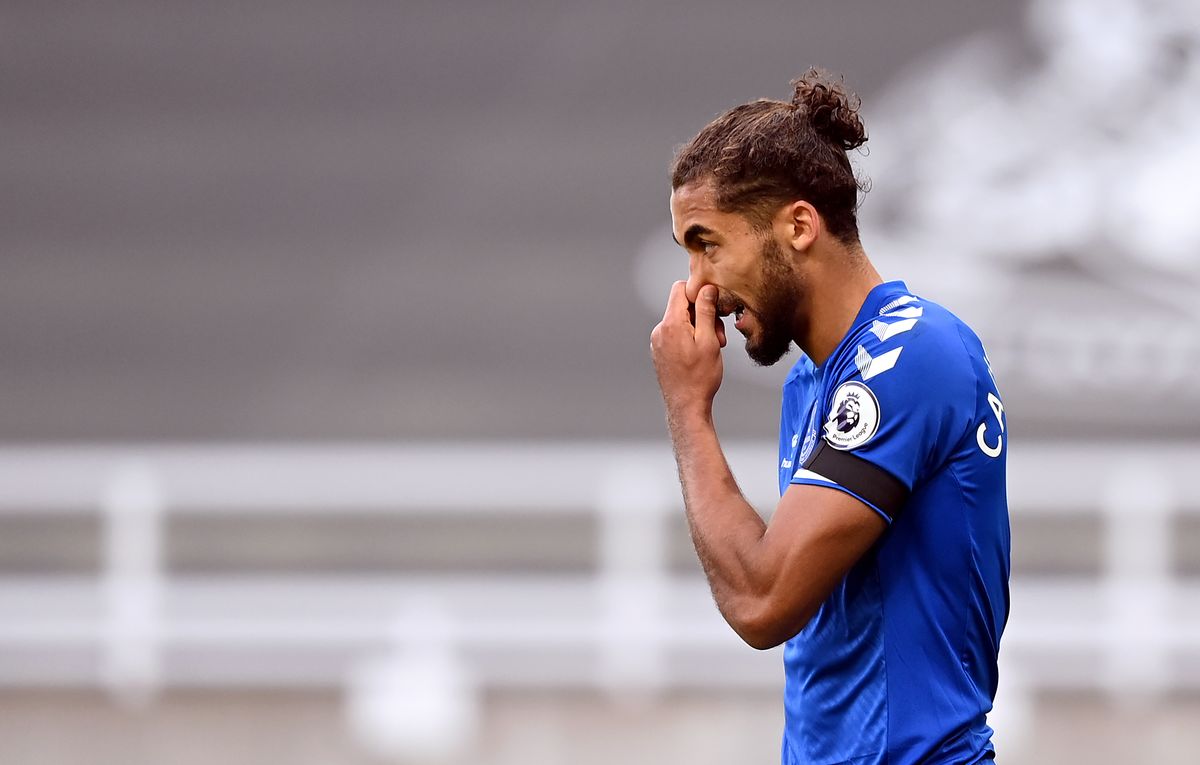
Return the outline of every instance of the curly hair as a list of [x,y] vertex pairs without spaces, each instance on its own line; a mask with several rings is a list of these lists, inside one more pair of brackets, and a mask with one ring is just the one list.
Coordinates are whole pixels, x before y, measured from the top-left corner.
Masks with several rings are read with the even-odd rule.
[[759,228],[768,226],[778,206],[799,198],[808,201],[820,214],[828,231],[844,243],[858,241],[857,219],[858,193],[867,191],[867,184],[857,180],[846,152],[864,144],[868,137],[858,113],[859,99],[828,72],[814,68],[792,82],[795,91],[791,102],[761,99],[735,107],[716,118],[676,154],[671,169],[673,190],[695,181],[713,181],[718,207],[724,211],[745,213]]

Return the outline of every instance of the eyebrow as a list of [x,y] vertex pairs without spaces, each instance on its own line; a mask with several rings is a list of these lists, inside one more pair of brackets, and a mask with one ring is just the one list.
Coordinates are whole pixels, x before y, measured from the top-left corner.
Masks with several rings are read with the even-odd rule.
[[[706,227],[699,224],[694,224],[688,228],[684,235],[684,243],[680,246],[686,246],[690,248],[698,237],[713,234],[714,232]],[[680,243],[672,231],[672,238],[678,246]]]

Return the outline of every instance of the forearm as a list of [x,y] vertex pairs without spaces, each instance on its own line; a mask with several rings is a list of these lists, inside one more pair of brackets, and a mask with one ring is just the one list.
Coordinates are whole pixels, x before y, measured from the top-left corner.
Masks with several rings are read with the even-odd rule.
[[710,284],[700,288],[692,316],[684,281],[674,283],[663,319],[651,333],[651,351],[667,411],[668,425],[674,446],[692,538],[719,609],[738,634],[755,648],[769,647],[776,636],[776,615],[765,592],[777,578],[777,561],[764,554],[766,525],[742,496],[725,459],[711,419],[711,405],[724,373],[720,351],[725,344],[724,328],[717,315],[718,290]]
[[717,605],[726,619],[738,631],[748,612],[755,611],[754,600],[761,595],[764,585],[758,553],[766,528],[762,519],[742,495],[730,470],[708,412],[668,412],[668,422],[680,477],[691,536]]

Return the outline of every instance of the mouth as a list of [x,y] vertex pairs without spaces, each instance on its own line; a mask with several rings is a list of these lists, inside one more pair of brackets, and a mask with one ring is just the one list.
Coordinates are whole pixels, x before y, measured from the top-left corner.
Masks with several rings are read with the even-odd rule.
[[719,304],[718,311],[718,315],[722,317],[732,315],[735,317],[734,327],[744,335],[748,332],[747,322],[745,321],[747,310],[744,304],[736,299],[730,299]]
[[740,302],[735,300],[731,300],[726,302],[721,303],[718,308],[718,316],[723,317],[733,314],[739,322],[742,318],[746,309],[744,305]]
[[745,307],[739,305],[734,312],[735,318],[734,327],[744,335],[748,336],[749,329],[745,320],[745,315],[746,311]]

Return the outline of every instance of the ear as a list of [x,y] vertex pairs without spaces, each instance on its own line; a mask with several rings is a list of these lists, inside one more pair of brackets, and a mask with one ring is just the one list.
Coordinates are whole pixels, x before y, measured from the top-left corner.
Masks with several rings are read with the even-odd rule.
[[823,222],[816,210],[808,201],[798,200],[785,206],[781,211],[781,221],[784,237],[797,252],[807,252],[823,232]]

